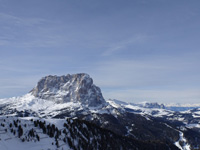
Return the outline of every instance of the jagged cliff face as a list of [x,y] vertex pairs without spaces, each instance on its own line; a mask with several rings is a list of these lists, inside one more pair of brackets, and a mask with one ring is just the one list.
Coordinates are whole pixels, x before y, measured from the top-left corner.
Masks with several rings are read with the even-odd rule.
[[105,101],[102,95],[100,88],[93,84],[93,80],[92,79],[88,74],[81,73],[79,74],[75,74],[71,75],[69,74],[65,76],[47,76],[43,78],[38,82],[36,86],[30,93],[36,97],[43,99],[55,101],[58,103],[73,102],[79,102],[86,105],[91,106],[97,106],[102,104],[106,102]]

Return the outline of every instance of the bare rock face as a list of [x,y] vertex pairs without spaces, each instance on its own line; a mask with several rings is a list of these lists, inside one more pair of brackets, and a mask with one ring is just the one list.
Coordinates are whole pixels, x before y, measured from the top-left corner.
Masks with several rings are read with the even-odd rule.
[[106,103],[102,95],[100,88],[93,84],[93,80],[92,79],[89,75],[84,73],[79,73],[81,74],[73,74],[71,75],[69,74],[65,76],[47,76],[43,78],[38,82],[36,87],[32,90],[29,92],[36,97],[43,99],[50,100],[54,101],[58,103],[75,102],[79,102],[86,105],[91,106],[97,106]]
[[148,108],[152,108],[165,109],[165,106],[163,104],[153,103],[145,103],[143,107]]

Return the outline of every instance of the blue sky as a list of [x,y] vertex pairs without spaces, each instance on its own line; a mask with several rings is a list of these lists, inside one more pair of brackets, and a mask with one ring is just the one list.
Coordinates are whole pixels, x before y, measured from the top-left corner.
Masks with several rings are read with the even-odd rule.
[[200,101],[200,38],[200,0],[194,0],[192,1],[184,0],[103,0],[99,1],[95,0],[61,0],[57,1],[53,0],[0,0],[0,94],[0,98],[24,95],[33,88],[41,77],[48,75],[60,75],[83,72],[88,73],[93,79],[95,84],[101,88],[105,98],[119,99],[130,102],[138,102],[145,101],[165,103],[177,102],[178,103],[199,103]]

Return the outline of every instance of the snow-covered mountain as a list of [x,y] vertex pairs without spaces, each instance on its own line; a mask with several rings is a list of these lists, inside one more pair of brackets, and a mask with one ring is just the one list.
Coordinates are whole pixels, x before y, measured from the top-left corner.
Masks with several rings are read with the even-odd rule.
[[[148,146],[151,142],[158,146],[157,148],[154,145],[154,149],[159,149],[158,142],[164,147],[169,147],[165,149],[175,149],[179,148],[185,150],[192,149],[199,146],[200,140],[200,134],[199,130],[200,126],[200,108],[184,111],[174,111],[169,109],[162,104],[145,102],[137,104],[124,102],[117,100],[104,100],[100,88],[93,84],[92,78],[88,74],[82,73],[69,75],[60,76],[47,76],[41,79],[33,89],[27,94],[23,96],[6,99],[0,99],[0,114],[8,123],[9,121],[6,116],[21,117],[19,119],[30,117],[35,118],[40,118],[53,120],[60,126],[58,122],[52,118],[59,118],[64,120],[66,118],[76,119],[80,121],[86,121],[104,130],[103,132],[110,131],[114,134],[121,136],[119,139],[130,138],[139,145],[144,145],[144,141]],[[74,149],[82,149],[75,146]],[[132,145],[133,149],[138,149]],[[131,145],[127,143],[130,149]],[[74,140],[74,145],[77,145]]]
[[100,113],[107,112],[106,108],[107,104],[102,95],[100,88],[93,84],[93,80],[89,75],[84,73],[69,75],[64,76],[47,76],[43,78],[37,83],[36,87],[32,89],[29,93],[23,96],[19,97],[15,97],[7,99],[0,99],[0,108],[1,106],[0,114],[12,114],[18,112],[29,113],[29,115],[44,117],[54,117],[64,112],[70,112],[72,116],[80,112],[84,112],[85,114],[90,113],[96,112]]
[[75,74],[71,75],[69,74],[65,76],[47,76],[43,78],[38,82],[36,87],[32,90],[31,90],[30,94],[38,98],[53,101],[57,103],[75,102],[79,102],[82,104],[90,106],[96,106],[105,103],[105,101],[102,95],[100,88],[93,84],[93,80],[92,79],[89,75],[84,73],[79,73],[81,74]]
[[[162,104],[152,103],[147,103],[148,102],[142,103],[136,104],[132,103],[128,103],[117,100],[111,100],[111,99],[107,101],[107,102],[114,107],[119,109],[119,108],[131,113],[137,114],[141,114],[140,115],[150,119],[152,117],[165,119],[171,121],[181,121],[179,122],[186,126],[192,128],[192,127],[197,128],[197,127],[200,128],[200,125],[198,125],[200,122],[200,108],[193,108],[192,106],[190,110],[189,108],[191,107],[178,107],[177,109],[184,109],[181,111],[174,111],[170,109],[172,108],[166,107]],[[156,107],[146,107],[146,103],[149,105],[154,106]]]
[[173,111],[167,110],[163,104],[153,103],[146,102],[140,103],[128,103],[117,100],[113,100],[109,99],[107,102],[112,106],[119,109],[119,108],[131,113],[138,114],[145,116],[161,117],[165,115],[169,116],[173,114]]
[[[98,150],[106,149],[104,150],[115,149],[117,150],[122,149],[140,149],[144,147],[142,143],[141,144],[127,137],[123,137],[115,134],[110,131],[100,128],[86,121],[82,121],[77,119],[69,119],[71,118],[63,119],[46,119],[34,117],[24,117],[4,116],[0,118],[0,149],[3,150],[28,150],[26,149],[33,150],[62,150],[66,149],[71,150],[82,150],[86,149],[91,150],[93,149]],[[147,143],[145,147],[151,147],[155,146],[155,144]],[[138,143],[135,147],[134,143]]]

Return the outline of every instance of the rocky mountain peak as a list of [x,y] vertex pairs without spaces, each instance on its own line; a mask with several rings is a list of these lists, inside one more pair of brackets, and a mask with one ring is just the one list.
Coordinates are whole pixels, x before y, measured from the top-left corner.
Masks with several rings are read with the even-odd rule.
[[50,100],[54,101],[58,103],[73,102],[79,102],[86,105],[91,106],[96,106],[105,103],[105,101],[102,95],[100,88],[93,84],[93,81],[91,77],[87,74],[83,73],[78,73],[80,74],[75,74],[69,75],[71,74],[60,76],[53,76],[51,75],[44,77],[40,80],[39,81],[34,89],[29,92],[36,97],[43,99]]
[[155,102],[154,103],[150,103],[146,102],[143,106],[143,107],[148,108],[152,108],[165,109],[165,108],[164,104],[159,104]]

